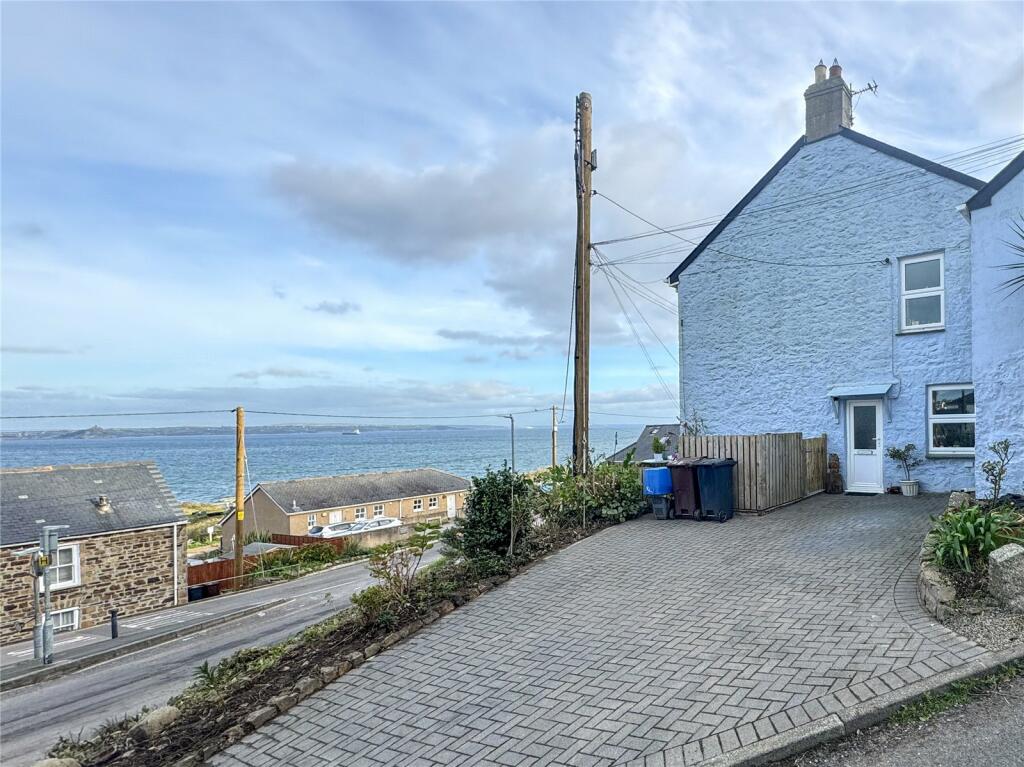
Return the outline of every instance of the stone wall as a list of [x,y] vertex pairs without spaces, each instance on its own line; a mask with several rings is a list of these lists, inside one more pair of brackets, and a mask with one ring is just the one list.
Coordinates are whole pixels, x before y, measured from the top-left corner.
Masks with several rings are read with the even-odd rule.
[[[173,530],[177,530],[178,604],[187,603],[186,549],[187,541],[185,526],[179,525],[89,537],[62,539],[61,544],[78,546],[79,585],[51,591],[54,610],[79,607],[79,627],[84,628],[109,621],[109,610],[117,608],[120,618],[175,605]],[[7,642],[30,639],[33,626],[32,579],[28,575],[28,558],[14,553],[26,546],[0,549],[0,590],[3,600],[0,640]]]
[[[927,385],[971,382],[971,258],[968,223],[957,210],[975,191],[838,135],[804,146],[722,234],[679,276],[678,297],[680,324],[680,396],[685,414],[698,411],[711,434],[750,434],[778,431],[826,432],[846,476],[845,419],[842,406],[837,417],[826,392],[832,384],[900,381],[892,390],[891,419],[883,418],[884,447],[914,442],[923,453],[927,443]],[[899,334],[899,258],[933,251],[944,252],[946,313],[945,330]],[[924,492],[974,487],[973,458],[930,458],[914,472]],[[900,182],[862,192],[827,196],[838,189],[900,173]],[[901,477],[899,466],[885,459],[885,485],[895,485]],[[808,201],[758,214],[747,212],[796,198]],[[850,264],[824,267],[781,266],[743,259],[792,263]]]

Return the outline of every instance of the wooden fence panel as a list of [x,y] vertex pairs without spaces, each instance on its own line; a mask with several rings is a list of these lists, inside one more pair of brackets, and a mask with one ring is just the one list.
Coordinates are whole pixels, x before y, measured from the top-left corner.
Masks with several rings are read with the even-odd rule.
[[[714,435],[684,436],[680,442],[681,456],[688,457],[731,458],[737,461],[734,471],[734,505],[737,510],[762,512],[793,502],[812,492],[809,487],[823,486],[824,470],[824,446],[821,437],[804,440],[802,433],[773,433],[753,435]],[[811,453],[807,452],[806,443],[812,443]],[[808,478],[817,478],[816,483]]]
[[819,437],[806,438],[802,440],[805,463],[805,477],[804,494],[809,495],[824,491],[827,466],[827,435],[823,434]]
[[352,539],[348,537],[330,538],[324,538],[309,536],[300,536],[272,533],[270,542],[279,544],[300,547],[326,543],[332,546],[340,553],[348,548],[353,544]]

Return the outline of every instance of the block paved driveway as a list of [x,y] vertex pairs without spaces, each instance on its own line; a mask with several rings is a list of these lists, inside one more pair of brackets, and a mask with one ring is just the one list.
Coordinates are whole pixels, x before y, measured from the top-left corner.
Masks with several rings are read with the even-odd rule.
[[945,496],[818,496],[763,517],[738,517],[727,524],[642,519],[606,530],[553,556],[376,657],[214,758],[214,765],[533,765],[692,764],[808,722],[968,661],[985,651],[928,619],[915,597],[916,559],[930,514],[942,512]]

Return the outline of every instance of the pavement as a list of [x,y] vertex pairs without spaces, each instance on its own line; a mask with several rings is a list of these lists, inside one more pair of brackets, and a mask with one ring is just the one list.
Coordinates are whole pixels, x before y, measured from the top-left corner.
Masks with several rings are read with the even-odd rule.
[[[86,647],[95,655],[108,651],[112,645],[144,634],[148,625],[151,632],[173,631],[194,622],[221,616],[226,619],[189,634],[30,686],[6,691],[0,697],[0,761],[5,767],[31,764],[62,735],[88,731],[110,719],[134,712],[144,706],[160,706],[190,683],[194,668],[205,661],[214,663],[239,649],[276,643],[350,605],[351,595],[373,583],[364,563],[338,567],[263,588],[196,602],[190,605],[121,621],[121,639],[109,640],[109,627],[79,633],[89,638],[56,647],[58,660]],[[424,556],[425,563],[440,555],[437,547]],[[238,611],[249,612],[237,618]],[[23,659],[13,656],[15,664]]]
[[776,767],[978,767],[1020,767],[1024,758],[1024,677],[1018,677],[964,705],[949,710],[922,724],[889,725],[873,728],[849,738],[814,749],[784,762],[776,763]]
[[347,674],[211,760],[222,767],[272,765],[614,765],[664,767],[702,763],[733,764],[788,744],[803,746],[876,722],[884,710],[925,689],[979,671],[994,659],[984,649],[938,625],[919,607],[915,593],[916,561],[931,515],[944,509],[944,495],[855,497],[819,495],[764,517],[738,517],[725,524],[646,518],[608,529],[549,558]]

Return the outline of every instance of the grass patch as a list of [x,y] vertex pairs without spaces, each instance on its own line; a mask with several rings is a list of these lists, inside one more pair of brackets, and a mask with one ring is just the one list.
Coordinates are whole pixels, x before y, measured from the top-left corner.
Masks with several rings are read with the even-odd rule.
[[921,699],[902,708],[889,720],[893,724],[900,725],[925,722],[943,712],[966,703],[972,699],[989,693],[1002,684],[1024,673],[1024,662],[1014,662],[989,675],[955,682],[942,692],[925,694]]

